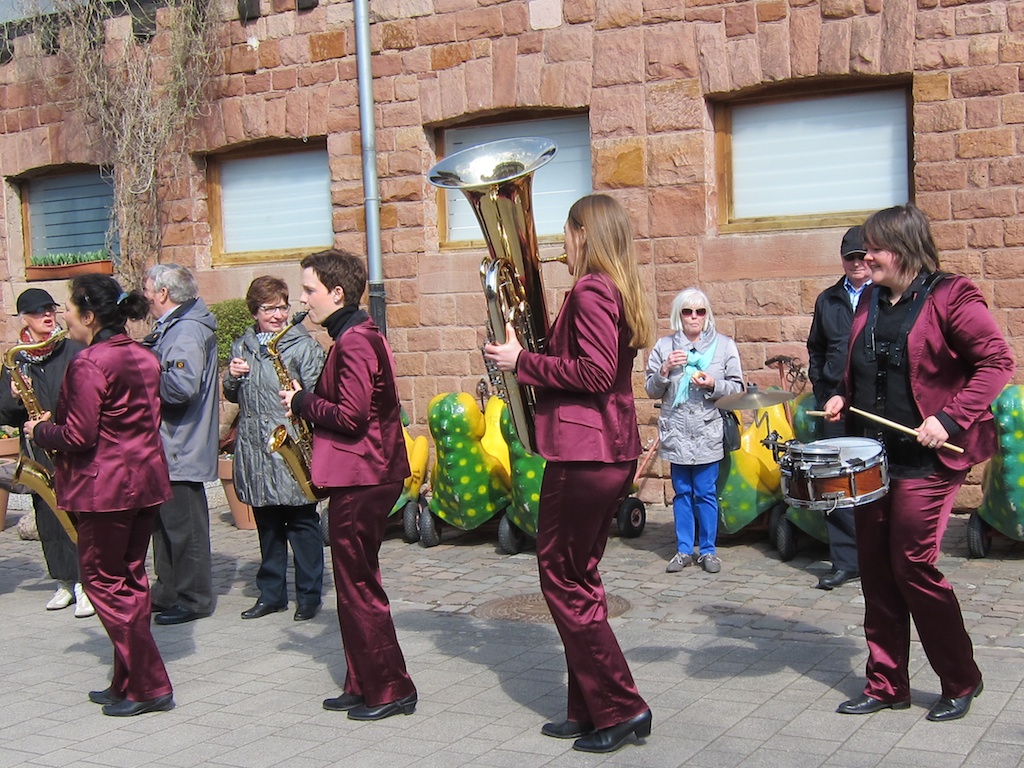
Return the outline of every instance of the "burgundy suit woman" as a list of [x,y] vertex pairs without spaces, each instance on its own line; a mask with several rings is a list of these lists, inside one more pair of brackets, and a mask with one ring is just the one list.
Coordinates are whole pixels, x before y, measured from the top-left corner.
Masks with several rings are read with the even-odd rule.
[[125,334],[125,319],[141,319],[147,315],[148,303],[140,293],[124,294],[116,281],[107,276],[89,275],[74,280],[66,315],[70,337],[89,345],[70,363],[61,389],[53,421],[30,421],[25,428],[40,447],[56,452],[55,484],[59,505],[78,516],[79,556],[83,586],[114,646],[113,677],[107,690],[89,692],[90,700],[103,705],[104,715],[127,716],[173,708],[172,687],[150,629],[151,604],[145,562],[154,520],[161,503],[170,497],[169,473],[160,436],[159,363],[151,354]]
[[[850,419],[851,434],[867,434],[885,443],[891,480],[887,496],[857,509],[858,553],[865,603],[865,634],[869,650],[864,693],[837,708],[843,714],[866,714],[886,708],[903,709],[910,706],[910,622],[913,618],[926,655],[943,689],[926,719],[942,722],[963,717],[984,687],[956,596],[936,565],[945,528],[958,490],[971,466],[988,458],[996,451],[995,425],[989,406],[1014,373],[1011,352],[977,288],[967,278],[938,273],[938,257],[925,216],[912,204],[879,211],[864,223],[864,237],[874,285],[863,295],[853,322],[843,395],[832,397],[824,409],[834,421],[847,403],[918,430],[915,438],[862,418]],[[942,447],[946,441],[965,449],[962,455]]]
[[314,391],[282,392],[284,405],[313,424],[312,483],[330,489],[329,526],[339,621],[348,671],[342,696],[324,700],[324,709],[347,712],[350,720],[376,720],[400,713],[412,714],[417,702],[416,690],[408,674],[392,620],[388,599],[383,589],[378,558],[386,520],[410,471],[404,441],[393,357],[385,338],[358,304],[367,280],[363,263],[351,254],[330,250],[310,255],[303,260],[303,302],[308,306],[310,319],[324,326],[335,341]]
[[552,327],[544,354],[523,351],[510,329],[507,345],[487,344],[484,355],[505,370],[515,370],[518,381],[535,387],[537,400],[535,424],[537,451],[547,460],[539,506],[537,545],[541,587],[565,648],[568,671],[567,721],[545,724],[543,734],[558,738],[578,738],[573,747],[581,751],[609,752],[619,748],[633,732],[640,738],[650,733],[651,713],[640,695],[607,618],[606,596],[598,569],[614,514],[630,488],[640,450],[632,385],[632,368],[637,348],[648,345],[652,334],[632,248],[632,234],[623,208],[611,197],[596,194],[579,200],[571,209],[564,233],[568,268],[577,278]]

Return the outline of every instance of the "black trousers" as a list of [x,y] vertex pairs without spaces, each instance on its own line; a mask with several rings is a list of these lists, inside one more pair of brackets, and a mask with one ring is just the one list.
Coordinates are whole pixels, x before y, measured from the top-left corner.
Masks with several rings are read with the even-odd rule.
[[256,581],[262,601],[275,606],[288,604],[288,594],[286,581],[289,543],[293,553],[296,602],[300,605],[321,605],[324,565],[322,536],[316,502],[296,507],[279,505],[253,508],[259,539],[262,558]]
[[71,582],[79,582],[78,552],[76,546],[70,539],[54,513],[39,495],[31,494],[37,529],[41,542],[43,555],[50,577],[58,581]]
[[[856,538],[855,512],[853,508],[835,509],[825,517],[831,561],[834,570],[859,571]],[[843,422],[836,423],[824,422],[824,428],[825,436],[829,438],[845,436],[846,432]]]
[[172,481],[171,485],[173,496],[161,506],[153,531],[153,559],[157,579],[151,586],[152,602],[167,609],[177,603],[197,613],[211,613],[213,609],[212,568],[208,506],[204,485],[200,483]]

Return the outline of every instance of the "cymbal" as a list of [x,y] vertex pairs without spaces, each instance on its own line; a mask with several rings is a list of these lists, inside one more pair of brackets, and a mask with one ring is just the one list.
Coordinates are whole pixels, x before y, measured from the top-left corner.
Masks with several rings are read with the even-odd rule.
[[796,394],[782,390],[759,391],[756,386],[750,385],[747,391],[723,397],[716,401],[716,407],[722,410],[755,410],[787,402],[795,398]]

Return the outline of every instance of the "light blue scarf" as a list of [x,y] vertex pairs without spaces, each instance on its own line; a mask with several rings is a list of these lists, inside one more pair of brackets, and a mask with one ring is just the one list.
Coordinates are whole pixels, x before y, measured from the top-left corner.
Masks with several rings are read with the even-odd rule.
[[676,407],[681,401],[689,398],[689,388],[692,378],[697,372],[706,370],[713,359],[717,344],[717,335],[710,346],[702,353],[688,353],[687,360],[680,384],[671,407]]

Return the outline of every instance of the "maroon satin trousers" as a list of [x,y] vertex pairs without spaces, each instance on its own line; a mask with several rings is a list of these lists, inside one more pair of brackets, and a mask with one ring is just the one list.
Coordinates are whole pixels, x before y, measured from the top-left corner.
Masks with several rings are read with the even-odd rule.
[[347,668],[344,692],[363,696],[366,704],[371,707],[392,702],[415,693],[396,634],[386,593],[383,589],[378,557],[388,514],[401,492],[403,481],[374,486],[332,488],[329,503],[329,529],[339,622]]
[[631,486],[636,460],[614,464],[587,462],[547,462],[542,483],[538,518],[537,551],[541,588],[564,646],[568,673],[568,695],[567,716],[569,720],[604,728],[626,721],[649,709],[639,694],[626,661],[609,623],[606,598],[598,567],[604,552],[612,520]]
[[878,501],[856,508],[857,545],[865,607],[864,629],[869,651],[865,694],[884,701],[910,700],[909,663],[911,633],[910,622],[912,618],[927,658],[941,681],[941,696],[956,698],[970,693],[982,679],[973,655],[973,646],[964,625],[959,603],[950,584],[936,566],[941,543],[958,489],[967,473],[946,470],[921,479],[891,479],[889,493]]
[[112,691],[133,701],[146,701],[171,693],[172,686],[150,628],[151,601],[145,563],[154,524],[160,505],[136,510],[78,513],[79,561],[83,587],[114,646],[113,674],[110,687]]

